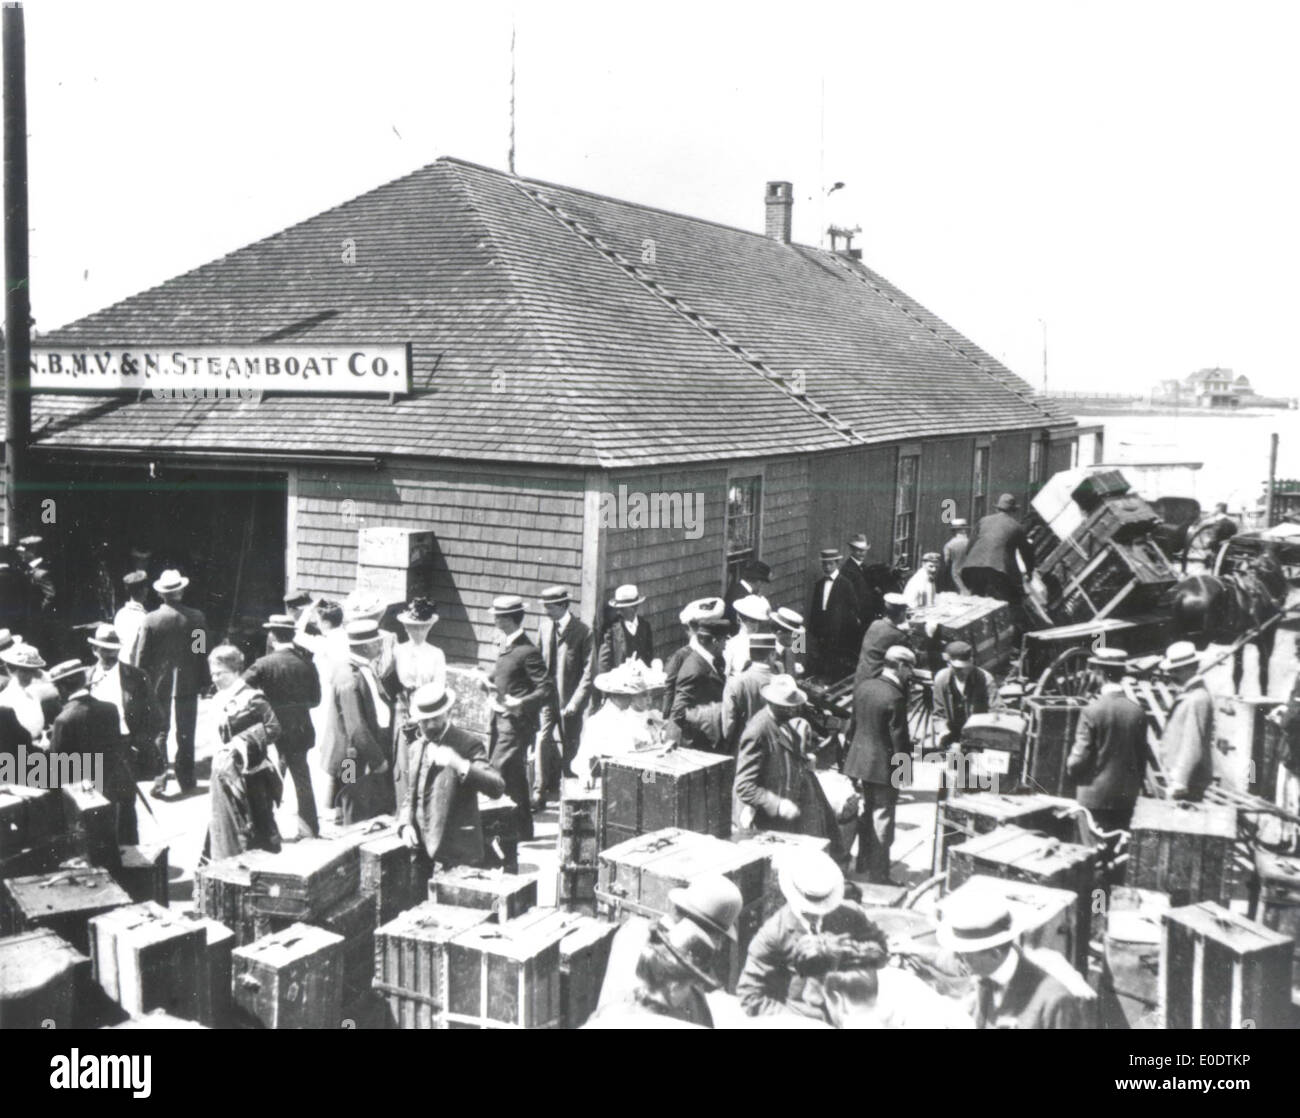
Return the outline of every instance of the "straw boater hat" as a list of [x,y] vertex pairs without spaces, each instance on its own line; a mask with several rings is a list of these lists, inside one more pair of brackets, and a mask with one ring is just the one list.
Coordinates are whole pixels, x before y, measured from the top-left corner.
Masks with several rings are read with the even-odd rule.
[[609,602],[609,607],[616,608],[634,607],[644,603],[645,599],[639,592],[636,584],[625,584],[617,588]]
[[52,683],[58,683],[84,677],[86,666],[77,660],[69,660],[60,663],[50,670],[49,677]]
[[417,720],[432,718],[450,709],[456,701],[456,695],[443,684],[436,682],[431,682],[416,689],[411,696],[411,712]]
[[435,604],[430,599],[423,597],[416,597],[409,602],[406,609],[397,615],[397,620],[405,626],[410,627],[431,627],[438,622],[439,618]]
[[1168,671],[1187,666],[1200,666],[1200,656],[1194,644],[1189,641],[1178,641],[1168,647],[1165,658],[1161,661],[1159,666],[1162,671]]
[[168,569],[163,571],[161,575],[153,584],[153,589],[160,594],[178,591],[182,590],[189,585],[190,580],[186,577],[182,576],[177,569]]
[[38,649],[15,638],[14,643],[0,653],[0,660],[11,667],[38,671],[47,667],[46,663],[40,655]]
[[722,598],[703,598],[691,602],[683,608],[679,615],[680,622],[685,625],[721,618],[725,611],[725,604]]
[[376,620],[372,618],[358,618],[347,623],[345,627],[345,633],[350,646],[362,645],[381,640],[381,631]]
[[345,618],[350,620],[363,619],[372,619],[377,621],[384,611],[385,605],[378,594],[368,590],[357,589],[348,595],[343,604]]
[[954,518],[950,523],[950,527],[954,529],[968,527],[968,521],[964,518]]
[[770,605],[766,599],[758,595],[746,595],[735,600],[733,607],[737,615],[748,620],[763,622],[769,619]]
[[769,612],[769,620],[783,630],[792,634],[797,634],[804,631],[804,619],[802,615],[787,607],[780,607]]
[[820,550],[820,561],[824,562],[831,561],[839,562],[844,557],[838,547],[828,547]]
[[572,601],[568,592],[564,587],[556,585],[543,590],[540,595],[539,600],[542,605],[567,605]]
[[146,581],[148,577],[144,570],[135,570],[124,575],[122,580],[124,584],[129,587]]
[[780,859],[778,872],[780,888],[789,905],[799,914],[824,916],[834,911],[843,903],[845,890],[843,874],[833,860],[823,851],[793,850]]
[[776,650],[777,640],[775,633],[768,633],[755,633],[749,635],[748,646],[750,653],[767,651],[771,652]]
[[525,603],[520,595],[502,595],[493,599],[491,611],[494,618],[503,616],[522,615],[525,611]]
[[262,628],[268,630],[275,632],[292,631],[296,628],[294,620],[292,617],[286,614],[271,614],[267,622],[263,623]]
[[735,941],[737,937],[735,923],[743,906],[743,898],[737,886],[730,880],[718,874],[703,874],[690,881],[687,886],[670,890],[668,897],[670,906],[681,916],[690,920],[714,936],[723,937]]
[[88,637],[88,643],[96,647],[106,648],[120,651],[121,646],[120,638],[112,624],[100,623],[96,627],[92,636]]
[[1127,653],[1122,649],[1106,647],[1095,650],[1089,658],[1087,662],[1089,666],[1100,668],[1107,668],[1122,667],[1127,663],[1128,657]]
[[1002,899],[983,896],[957,896],[941,903],[939,923],[936,930],[936,938],[940,946],[952,953],[959,954],[979,952],[1014,942],[1020,934],[1010,909]]
[[796,708],[806,704],[808,695],[800,689],[792,676],[782,674],[776,676],[760,690],[761,697],[770,704],[788,708]]

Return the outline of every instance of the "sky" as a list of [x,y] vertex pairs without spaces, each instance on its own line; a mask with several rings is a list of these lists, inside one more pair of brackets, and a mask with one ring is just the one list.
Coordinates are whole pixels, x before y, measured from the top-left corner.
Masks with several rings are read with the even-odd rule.
[[32,0],[26,5],[32,304],[38,330],[49,330],[281,229],[445,155],[504,168],[509,145],[510,27],[516,27],[516,171],[761,232],[765,181],[795,183],[794,239],[820,244],[827,223],[860,227],[864,261],[1037,386],[1046,366],[1050,388],[1130,393],[1216,363],[1246,374],[1262,392],[1300,394],[1291,324],[1300,301],[1300,129],[1300,5],[1287,2],[920,0],[842,3],[491,3],[157,3]]

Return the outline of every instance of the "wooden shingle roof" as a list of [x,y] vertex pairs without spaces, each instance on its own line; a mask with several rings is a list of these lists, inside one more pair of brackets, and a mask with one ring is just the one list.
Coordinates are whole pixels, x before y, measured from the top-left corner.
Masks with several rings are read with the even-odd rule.
[[[412,394],[406,398],[270,396],[256,403],[39,395],[32,420],[41,445],[130,449],[378,454],[614,468],[823,450],[923,435],[1067,425],[1074,422],[1004,367],[864,266],[834,254],[663,211],[445,159],[42,337],[41,344],[145,345],[247,343],[269,340],[412,343]],[[343,263],[343,242],[355,243],[356,263]],[[646,240],[654,241],[654,264],[641,263]]]

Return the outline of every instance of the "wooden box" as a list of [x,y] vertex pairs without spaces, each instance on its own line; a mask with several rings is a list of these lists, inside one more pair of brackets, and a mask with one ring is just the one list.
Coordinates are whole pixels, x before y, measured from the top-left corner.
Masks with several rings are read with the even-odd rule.
[[43,927],[52,929],[79,950],[89,952],[88,922],[91,917],[131,903],[130,898],[111,878],[108,870],[97,867],[78,870],[63,870],[48,874],[10,879],[4,882],[7,927],[13,933]]
[[357,892],[360,879],[359,844],[320,839],[307,839],[288,846],[265,863],[254,866],[251,873],[248,901],[253,914],[307,921],[328,911],[343,899]]
[[377,929],[374,939],[373,987],[385,1000],[388,1024],[399,1029],[431,1029],[448,1027],[445,1017],[448,978],[447,971],[446,945],[454,936],[489,919],[488,910],[463,908],[426,902],[406,911]]
[[1164,929],[1160,960],[1160,1002],[1166,1027],[1172,1029],[1286,1028],[1290,1026],[1291,1002],[1290,994],[1293,939],[1211,902],[1202,902],[1172,910],[1163,915]]
[[0,858],[6,858],[21,851],[28,846],[27,811],[27,799],[14,791],[14,785],[0,784]]
[[559,907],[595,915],[595,889],[598,870],[601,833],[601,808],[602,792],[599,781],[594,788],[587,788],[585,780],[570,778],[563,781],[559,808],[557,898]]
[[1296,942],[1297,977],[1300,978],[1300,857],[1288,857],[1257,849],[1255,855],[1256,872],[1258,880],[1258,895],[1253,915],[1267,927],[1293,938]]
[[1229,806],[1142,797],[1137,800],[1132,820],[1126,883],[1131,886],[1167,893],[1176,907],[1207,900],[1224,903],[1229,899],[1231,884],[1231,852],[1237,833],[1237,810]]
[[758,853],[764,859],[762,867],[763,879],[760,923],[785,905],[786,901],[780,887],[779,869],[782,856],[792,851],[813,850],[825,853],[829,850],[830,840],[801,834],[763,830],[737,832],[732,839],[741,848]]
[[342,972],[345,1000],[369,989],[373,973],[374,951],[374,936],[377,924],[375,899],[371,896],[359,895],[344,900],[314,921],[316,925],[343,937]]
[[602,768],[601,846],[602,850],[627,839],[671,827],[713,835],[724,839],[730,836],[735,760],[728,756],[687,749],[626,754],[605,759]]
[[[990,598],[941,593],[933,605],[910,610],[909,641],[922,666],[935,670],[942,666],[941,651],[948,642],[960,640],[971,644],[976,665],[997,674],[1006,667],[1017,649],[1017,640],[1010,608],[1006,603]],[[926,630],[932,621],[936,627],[932,637]]]
[[108,912],[90,919],[91,954],[95,980],[108,996],[133,1017],[157,1008],[186,1019],[198,1020],[203,1000],[202,988],[205,978],[206,931],[192,922],[149,900]]
[[424,882],[415,882],[415,866],[414,851],[400,838],[394,834],[365,842],[359,849],[360,892],[374,900],[377,920],[384,924],[418,901],[424,889]]
[[1120,886],[1111,889],[1103,944],[1103,966],[1099,987],[1103,1027],[1111,1028],[1150,1029],[1164,1028],[1159,1006],[1159,968],[1160,946],[1163,934],[1163,916],[1170,908],[1166,894]]
[[1076,911],[1075,943],[1087,944],[1090,939],[1092,895],[1097,853],[1088,847],[1066,843],[1013,826],[1005,826],[950,848],[947,860],[948,888],[953,891],[977,874],[1030,883],[1070,891],[1080,898]]
[[169,848],[165,845],[130,845],[120,847],[120,864],[113,872],[114,878],[135,902],[152,901],[165,907],[169,905]]
[[119,848],[116,835],[116,807],[94,788],[91,782],[73,785],[63,785],[60,790],[64,808],[65,828],[73,837],[74,849],[93,865],[116,868],[119,858]]
[[517,807],[507,796],[492,798],[480,794],[478,801],[484,844],[489,860],[497,864],[508,873],[518,873],[518,845],[519,839]]
[[461,866],[434,873],[428,884],[428,899],[442,904],[487,910],[496,922],[522,915],[537,904],[537,879],[535,875],[520,875]]
[[1086,700],[1073,696],[1029,696],[1025,701],[1023,709],[1028,718],[1024,782],[1030,789],[1056,796],[1073,796],[1075,783],[1066,774],[1066,761],[1074,742],[1081,715],[1087,704]]
[[204,932],[203,972],[200,986],[198,1020],[204,1025],[211,1028],[225,1027],[230,1019],[232,976],[232,953],[235,946],[235,934],[230,928],[196,911],[182,910],[179,915]]
[[1059,838],[1068,832],[1054,813],[1063,805],[1074,802],[1043,794],[1010,795],[992,792],[978,792],[953,797],[943,802],[941,809],[946,826],[968,835],[986,834],[1004,825],[1013,825],[1029,831],[1039,831]]
[[564,921],[555,919],[555,910],[537,910],[500,924],[479,924],[458,934],[446,945],[447,971],[447,1020],[451,1028],[558,1028],[561,1024],[560,945],[565,933]]
[[265,1027],[273,1029],[338,1028],[342,1019],[342,971],[343,937],[323,929],[300,923],[236,949],[232,953],[232,989],[234,1006]]
[[53,931],[43,928],[17,934],[0,939],[0,1027],[6,1029],[73,1028],[78,990],[84,988],[90,974],[90,959]]
[[969,878],[940,903],[941,908],[953,897],[989,897],[1006,903],[1018,928],[1022,930],[1021,941],[1029,946],[1056,951],[1064,957],[1083,975],[1087,975],[1088,943],[1078,939],[1076,932],[1079,925],[1077,905],[1091,903],[1091,897],[1081,897],[1072,891],[1020,881],[978,874]]
[[[65,815],[62,795],[60,789],[33,788],[23,785],[0,784],[0,802],[18,800],[24,803],[25,809],[22,813],[23,842],[16,849],[38,845],[64,833],[65,827]],[[8,856],[0,850],[0,857]]]
[[580,914],[569,914],[565,932],[560,944],[560,986],[561,1016],[563,1028],[574,1029],[581,1027],[596,1008],[607,969],[613,938],[620,925],[599,920]]
[[[75,852],[72,835],[60,833],[40,840],[5,857],[0,857],[0,879],[4,879],[53,872],[65,861],[74,856]],[[56,802],[62,811],[62,804],[56,797]]]
[[228,927],[234,932],[236,945],[243,946],[257,939],[254,914],[249,903],[252,869],[270,862],[276,855],[265,851],[251,850],[237,856],[197,867],[195,871],[195,894],[197,906],[204,915]]

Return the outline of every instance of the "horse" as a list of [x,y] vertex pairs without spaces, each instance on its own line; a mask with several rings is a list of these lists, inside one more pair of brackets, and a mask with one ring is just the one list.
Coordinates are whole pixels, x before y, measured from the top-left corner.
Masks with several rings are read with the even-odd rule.
[[[1268,624],[1250,640],[1257,648],[1260,694],[1267,695],[1269,679],[1269,666],[1275,644],[1276,624],[1269,624],[1283,611],[1289,586],[1281,564],[1271,552],[1266,552],[1247,562],[1238,572],[1221,575],[1197,575],[1181,580],[1172,590],[1171,611],[1175,630],[1181,638],[1191,640],[1201,651],[1210,643],[1233,644],[1251,630]],[[1234,652],[1233,669],[1234,692],[1239,693],[1244,671],[1244,645]]]

